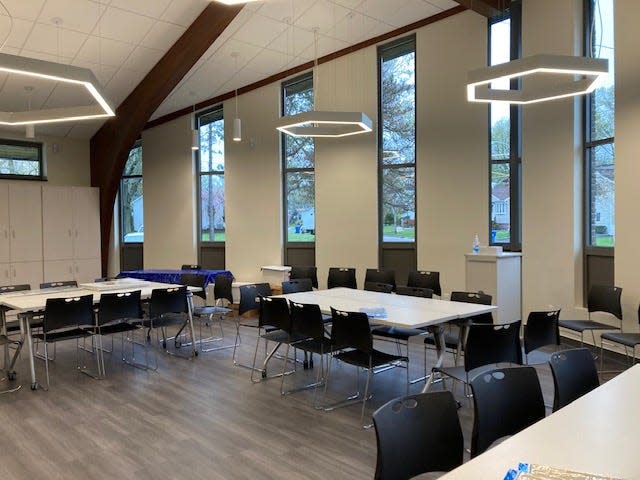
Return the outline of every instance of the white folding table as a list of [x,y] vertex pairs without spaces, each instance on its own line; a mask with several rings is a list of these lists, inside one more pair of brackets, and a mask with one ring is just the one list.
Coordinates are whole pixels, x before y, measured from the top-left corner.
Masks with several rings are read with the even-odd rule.
[[522,462],[548,466],[628,480],[640,478],[640,460],[638,456],[638,427],[640,423],[640,365],[636,365],[577,400],[443,476],[442,480],[502,479],[507,471]]
[[[44,311],[48,298],[64,298],[77,297],[91,294],[95,305],[99,302],[102,293],[122,293],[137,290],[141,290],[141,298],[146,299],[151,297],[152,290],[157,289],[174,287],[180,285],[174,285],[127,278],[104,282],[82,284],[78,287],[62,287],[38,290],[30,290],[0,294],[0,305],[16,313],[19,321],[21,334],[26,340],[28,349],[32,391],[38,388],[38,384],[36,378],[30,324],[30,319],[34,313]],[[197,287],[188,287],[188,325],[191,337],[192,356],[197,356],[192,313],[193,306],[192,301],[192,292],[201,290]],[[2,322],[7,321],[4,316]]]

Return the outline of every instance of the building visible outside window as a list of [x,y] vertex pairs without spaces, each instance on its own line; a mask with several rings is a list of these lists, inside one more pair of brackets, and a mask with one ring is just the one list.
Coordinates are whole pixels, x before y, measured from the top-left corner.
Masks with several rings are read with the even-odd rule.
[[[315,218],[315,161],[314,142],[312,138],[304,137],[294,137],[282,134],[283,180],[285,211],[285,238],[287,243],[310,243],[315,242],[316,225]],[[313,76],[310,72],[282,84],[282,115],[287,116],[313,110],[314,106]]]
[[120,187],[121,223],[122,241],[125,243],[142,243],[144,240],[144,220],[143,197],[142,158],[142,146],[139,139],[131,150],[122,175]]
[[43,163],[42,158],[42,144],[38,143],[12,140],[0,140],[0,178],[26,179],[33,180],[44,179]]
[[379,48],[380,75],[379,84],[380,93],[379,102],[381,129],[380,134],[379,173],[381,194],[380,199],[380,219],[382,242],[387,243],[391,242],[414,243],[416,238],[416,82],[415,71],[416,67],[415,38],[412,36]]
[[587,18],[587,56],[609,59],[609,73],[595,91],[586,100],[586,135],[585,152],[587,175],[587,246],[613,247],[615,243],[615,150],[614,146],[615,126],[614,31],[614,0],[587,0],[588,13]]
[[[519,119],[519,107],[497,102],[489,105],[490,174],[490,243],[501,245],[510,250],[519,250],[521,245],[520,232],[520,181],[521,167]],[[500,64],[519,58],[520,28],[520,5],[514,1],[506,14],[489,21],[489,66]],[[518,88],[515,80],[512,85],[508,79],[491,83],[491,89],[503,89]]]
[[199,145],[198,156],[199,182],[200,242],[225,242],[225,183],[224,174],[225,170],[224,147],[224,123],[222,107],[218,107],[213,110],[198,116]]

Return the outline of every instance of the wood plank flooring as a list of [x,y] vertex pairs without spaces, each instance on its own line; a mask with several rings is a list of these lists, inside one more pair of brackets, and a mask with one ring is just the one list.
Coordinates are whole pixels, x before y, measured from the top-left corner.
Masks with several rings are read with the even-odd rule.
[[[160,353],[158,372],[145,372],[123,364],[120,360],[120,340],[116,337],[114,354],[105,354],[107,378],[99,381],[75,371],[75,341],[59,345],[56,361],[51,364],[51,391],[30,392],[26,349],[19,364],[18,376],[23,388],[17,393],[0,396],[0,479],[182,479],[369,479],[373,477],[376,455],[375,431],[360,428],[358,406],[350,407],[327,413],[312,408],[313,392],[307,391],[281,398],[279,378],[253,385],[249,380],[249,370],[232,365],[232,349],[200,354],[195,360],[187,360]],[[405,370],[394,369],[375,376],[372,383],[374,397],[367,409],[369,416],[379,406],[404,392]],[[327,400],[338,400],[355,391],[355,369],[335,362]],[[472,410],[459,385],[456,393],[463,406],[459,411],[467,447],[472,425]],[[240,355],[243,362],[251,362],[256,332],[244,327]],[[286,378],[290,388],[314,381],[316,370],[304,371],[299,365],[297,373]],[[411,349],[411,377],[422,374],[422,346],[417,342]],[[548,368],[540,367],[539,372],[547,404],[552,404],[553,386]],[[226,341],[232,342],[235,328],[230,321],[225,324]],[[36,359],[36,368],[40,382],[44,382],[44,363]],[[281,360],[273,359],[271,373],[281,368]],[[391,344],[381,343],[382,348],[396,350]],[[423,387],[419,384],[410,388],[416,393]],[[92,366],[90,355],[84,355],[88,365]]]

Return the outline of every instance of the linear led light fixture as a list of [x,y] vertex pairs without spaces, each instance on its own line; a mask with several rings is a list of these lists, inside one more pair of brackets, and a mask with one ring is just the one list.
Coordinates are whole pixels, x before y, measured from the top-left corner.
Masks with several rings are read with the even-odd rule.
[[[542,102],[590,93],[597,88],[599,81],[608,71],[608,60],[595,58],[544,54],[539,54],[505,63],[468,72],[467,93],[468,102],[480,102],[487,103],[500,102],[523,105]],[[551,85],[535,87],[531,86],[517,90],[505,90],[491,89],[490,84],[497,81],[521,78],[534,74],[556,74],[565,75],[572,79]],[[575,76],[583,77],[576,80]]]
[[370,132],[372,131],[372,122],[370,118],[362,112],[320,111],[309,111],[290,116],[282,117],[276,128],[280,131],[288,135],[296,137],[331,138],[336,138]]
[[95,100],[97,104],[93,105],[12,112],[0,111],[0,125],[16,125],[37,124],[84,120],[116,116],[114,112],[106,98],[96,78],[91,70],[75,66],[40,60],[26,57],[0,53],[0,72],[19,75],[72,84],[84,87]]

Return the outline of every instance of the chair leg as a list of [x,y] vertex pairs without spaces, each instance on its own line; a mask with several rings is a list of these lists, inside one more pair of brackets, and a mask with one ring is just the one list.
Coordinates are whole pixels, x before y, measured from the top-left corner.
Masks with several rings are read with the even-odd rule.
[[260,335],[260,329],[258,329],[258,336],[256,342],[256,347],[254,352],[253,361],[251,368],[250,380],[254,383],[257,383],[254,379],[254,371],[256,370],[255,365],[256,365],[257,353],[259,346],[261,338]]
[[[285,384],[285,379],[286,375],[285,375],[288,358],[290,348],[290,344],[288,342],[287,344],[284,357],[283,365],[281,382],[280,391],[281,395],[284,396],[286,392],[284,388]],[[295,363],[294,361],[294,365],[295,367]]]
[[362,426],[366,428],[369,426],[363,424],[366,403],[368,396],[370,382],[372,374],[372,369],[371,365],[367,371],[367,378],[366,380],[364,393],[362,401],[361,415],[360,422],[364,425]]
[[48,345],[45,340],[44,345],[44,349],[45,353],[44,358],[45,362],[46,382],[47,386],[46,390],[48,390],[50,386],[49,369],[49,368]]

